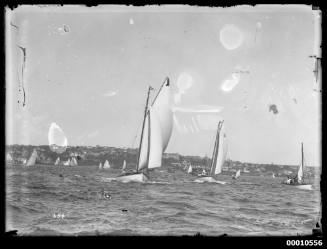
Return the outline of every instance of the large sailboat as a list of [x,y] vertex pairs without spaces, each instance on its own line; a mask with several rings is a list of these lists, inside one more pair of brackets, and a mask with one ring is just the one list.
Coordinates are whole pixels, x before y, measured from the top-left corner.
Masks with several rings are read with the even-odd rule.
[[136,168],[134,172],[128,172],[116,177],[116,181],[128,182],[132,181],[139,182],[144,182],[149,180],[149,170],[159,167],[161,167],[162,159],[162,155],[166,148],[171,137],[173,120],[172,117],[172,112],[170,104],[171,96],[169,78],[167,77],[153,101],[149,107],[149,101],[150,93],[153,88],[149,86],[143,120],[142,129],[138,153]]
[[195,180],[195,182],[213,182],[218,183],[225,184],[225,182],[219,181],[213,178],[217,175],[221,173],[223,164],[224,164],[226,156],[227,150],[227,144],[225,130],[224,121],[219,121],[217,131],[215,143],[214,147],[213,152],[211,163],[210,171],[209,175],[202,176]]
[[25,165],[26,166],[34,166],[36,163],[37,156],[37,152],[36,149],[34,149],[29,159]]
[[289,178],[283,182],[283,184],[299,186],[300,188],[307,189],[311,189],[312,187],[313,186],[306,181],[305,182],[304,175],[304,158],[303,143],[301,143],[301,162],[296,176],[292,178]]

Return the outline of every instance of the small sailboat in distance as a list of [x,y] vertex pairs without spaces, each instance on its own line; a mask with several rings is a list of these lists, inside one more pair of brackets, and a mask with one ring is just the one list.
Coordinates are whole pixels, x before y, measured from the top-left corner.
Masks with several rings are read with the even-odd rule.
[[34,149],[29,159],[26,164],[26,166],[34,166],[36,163],[37,156],[37,152],[36,149]]
[[126,160],[124,160],[122,168],[122,172],[124,173],[126,169]]
[[103,169],[110,169],[110,165],[108,161],[109,160],[106,160],[103,166]]
[[100,169],[104,168],[103,167],[101,162],[100,161],[99,168]]
[[192,165],[189,165],[188,171],[187,172],[188,174],[192,173],[193,169],[192,170]]
[[225,130],[224,121],[219,121],[217,131],[215,143],[213,151],[209,176],[202,176],[195,180],[195,182],[213,182],[218,183],[225,184],[225,182],[219,181],[215,179],[214,180],[214,176],[220,174],[222,170],[222,167],[225,161],[227,151]]
[[273,172],[272,177],[273,178],[275,178],[275,174]]
[[171,96],[169,78],[167,77],[153,101],[149,107],[150,90],[155,90],[149,85],[147,96],[140,140],[136,168],[135,172],[127,172],[115,178],[117,181],[126,182],[145,182],[149,180],[149,170],[154,168],[161,167],[162,159],[162,155],[166,148],[171,137],[173,120],[172,117],[172,112],[170,102]]
[[289,177],[288,179],[281,183],[283,183],[283,184],[296,186],[301,189],[305,189],[310,190],[312,189],[312,185],[305,181],[304,176],[304,158],[303,143],[301,143],[301,162],[296,176],[292,178]]
[[54,165],[59,165],[60,161],[60,158],[58,157],[55,162]]
[[69,159],[62,164],[65,166],[70,166],[70,158],[68,158]]
[[238,170],[237,171],[233,177],[233,179],[236,179],[240,177],[240,174],[241,170],[240,169]]

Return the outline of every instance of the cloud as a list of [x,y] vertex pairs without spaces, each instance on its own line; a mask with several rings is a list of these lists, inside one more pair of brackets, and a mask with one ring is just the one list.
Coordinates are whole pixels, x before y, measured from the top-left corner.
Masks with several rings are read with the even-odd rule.
[[112,97],[116,95],[117,95],[118,91],[110,91],[102,95],[105,97]]

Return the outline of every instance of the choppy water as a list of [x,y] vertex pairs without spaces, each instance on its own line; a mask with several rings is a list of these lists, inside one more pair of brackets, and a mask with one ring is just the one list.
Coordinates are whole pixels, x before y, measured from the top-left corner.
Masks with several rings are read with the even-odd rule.
[[[228,182],[224,185],[212,183],[196,183],[192,182],[196,177],[187,174],[178,169],[162,167],[151,173],[151,183],[122,183],[114,181],[108,182],[105,178],[117,176],[121,171],[116,169],[100,170],[96,166],[78,167],[37,166],[26,168],[18,166],[14,167],[6,166],[6,230],[18,230],[18,235],[193,235],[198,232],[204,235],[217,236],[222,234],[247,236],[256,235],[300,235],[310,234],[317,220],[320,208],[320,190],[301,190],[294,187],[281,184],[282,178],[278,178],[250,176],[241,176],[238,180],[234,180],[229,176],[220,175],[217,179]],[[110,194],[111,198],[105,198],[103,192]]]

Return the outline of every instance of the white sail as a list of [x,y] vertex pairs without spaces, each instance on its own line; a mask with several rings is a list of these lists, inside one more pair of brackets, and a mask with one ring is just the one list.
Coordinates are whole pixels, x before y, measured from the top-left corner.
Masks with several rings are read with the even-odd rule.
[[54,165],[59,165],[60,160],[59,156],[56,160]]
[[150,121],[149,138],[150,136],[149,143],[149,151],[148,168],[156,168],[161,166],[163,150],[163,146],[162,135],[161,131],[159,118],[156,113],[155,109],[150,108],[149,113],[150,117]]
[[301,182],[303,178],[303,167],[302,162],[299,167],[299,169],[297,174],[298,182]]
[[25,165],[27,161],[26,159],[23,159],[23,164]]
[[149,121],[149,115],[147,115],[145,119],[142,141],[140,148],[138,170],[140,170],[147,167],[148,161],[148,139]]
[[6,161],[8,162],[12,162],[13,160],[12,156],[8,153],[7,152]]
[[192,166],[190,165],[187,172],[188,173],[190,174],[192,171]]
[[126,161],[124,160],[122,168],[122,170],[125,170],[126,168]]
[[109,164],[108,160],[106,160],[103,166],[103,169],[109,169],[110,168],[110,164]]
[[158,116],[160,122],[160,126],[162,139],[162,143],[163,151],[167,148],[172,131],[173,123],[173,113],[171,107],[171,92],[169,80],[167,77],[152,104],[152,107],[155,111]]
[[235,175],[236,180],[238,177],[240,177],[240,172],[242,171],[238,170]]
[[31,166],[35,165],[37,156],[37,152],[35,148],[32,153],[30,158],[29,159],[26,164],[26,166]]
[[273,178],[275,178],[275,174],[273,172],[272,177]]
[[51,150],[57,153],[62,153],[66,150],[68,143],[68,141],[62,129],[55,123],[51,123],[48,134],[48,142]]
[[75,157],[73,157],[72,160],[74,164],[74,166],[77,166],[78,165],[77,161]]
[[303,143],[301,143],[301,162],[298,170],[297,177],[298,182],[301,183],[303,179],[303,170],[304,164],[303,166],[304,162],[303,147]]
[[215,146],[212,161],[212,166],[214,170],[211,170],[211,174],[216,175],[216,174],[220,174],[222,170],[222,167],[225,161],[227,152],[227,143],[225,129],[224,122],[219,122],[220,126],[220,128],[218,128]]
[[70,159],[69,159],[65,162],[64,163],[65,166],[69,166],[70,164]]
[[100,161],[99,168],[100,169],[102,169],[102,163]]

